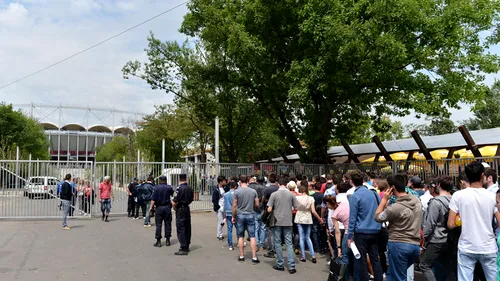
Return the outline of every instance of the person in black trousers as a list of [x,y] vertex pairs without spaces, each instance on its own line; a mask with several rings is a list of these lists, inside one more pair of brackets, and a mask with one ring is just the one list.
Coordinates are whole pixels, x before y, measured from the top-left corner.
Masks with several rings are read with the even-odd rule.
[[160,184],[154,188],[153,198],[151,204],[150,211],[156,206],[155,220],[156,224],[156,231],[155,236],[156,240],[155,247],[161,247],[161,233],[163,222],[165,225],[165,230],[166,246],[170,246],[171,229],[172,215],[172,206],[171,197],[174,193],[174,189],[169,185],[167,185],[167,180],[166,176],[161,175],[159,179],[160,180]]
[[172,200],[173,205],[176,211],[176,220],[177,234],[180,245],[180,250],[174,254],[176,255],[188,255],[190,243],[191,243],[191,219],[190,208],[189,206],[192,202],[194,198],[194,194],[192,190],[186,182],[187,178],[186,174],[181,174],[179,177],[179,182],[180,184],[177,190],[176,196]]

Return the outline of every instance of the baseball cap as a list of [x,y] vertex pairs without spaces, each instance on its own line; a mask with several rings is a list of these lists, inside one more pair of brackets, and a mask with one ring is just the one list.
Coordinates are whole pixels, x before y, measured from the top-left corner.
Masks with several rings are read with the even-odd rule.
[[166,181],[167,179],[168,178],[164,175],[163,175],[159,177],[159,180],[162,181]]
[[421,180],[418,176],[413,176],[415,177],[410,178],[410,182],[414,184],[415,185],[421,185],[422,181]]

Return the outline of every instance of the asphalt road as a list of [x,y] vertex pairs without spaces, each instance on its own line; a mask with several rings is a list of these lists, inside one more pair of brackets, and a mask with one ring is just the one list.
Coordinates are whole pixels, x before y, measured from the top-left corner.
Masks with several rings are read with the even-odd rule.
[[179,246],[175,233],[172,238],[173,246],[158,248],[153,247],[154,239],[154,228],[143,228],[142,222],[123,217],[112,217],[108,224],[97,220],[71,220],[69,225],[74,228],[69,231],[62,231],[60,221],[13,222],[9,221],[0,222],[0,281],[80,280],[106,281],[151,280],[266,280],[280,281],[309,280],[326,280],[328,272],[325,258],[319,259],[317,265],[310,262],[297,264],[297,274],[291,275],[287,272],[278,272],[273,270],[274,259],[263,258],[260,252],[261,265],[252,265],[250,252],[247,248],[247,261],[243,263],[237,261],[238,251],[228,251],[226,240],[220,243],[216,238],[216,219],[213,213],[193,213],[192,222],[193,228],[192,251],[189,256],[178,257],[173,255]]

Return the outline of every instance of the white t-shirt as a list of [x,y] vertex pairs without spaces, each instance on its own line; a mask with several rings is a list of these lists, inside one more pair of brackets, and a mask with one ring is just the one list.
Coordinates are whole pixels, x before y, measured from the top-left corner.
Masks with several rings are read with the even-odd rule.
[[462,230],[458,245],[458,249],[466,253],[481,254],[493,254],[498,252],[492,225],[494,213],[497,212],[495,195],[483,188],[472,188],[470,187],[454,193],[449,206],[451,210],[460,215],[462,222]]
[[491,185],[491,186],[487,188],[487,192],[488,191],[496,195],[496,194],[499,189],[498,185],[496,184],[495,184]]
[[225,192],[224,188],[220,187],[219,186],[219,190],[221,195],[220,196],[219,203],[220,209],[221,207],[223,211],[224,207],[224,198]]
[[357,188],[353,187],[351,188],[346,192],[347,196],[349,196],[353,194],[354,194],[354,193],[356,189]]
[[422,206],[423,212],[426,213],[429,201],[434,197],[431,195],[429,190],[427,190],[420,198]]

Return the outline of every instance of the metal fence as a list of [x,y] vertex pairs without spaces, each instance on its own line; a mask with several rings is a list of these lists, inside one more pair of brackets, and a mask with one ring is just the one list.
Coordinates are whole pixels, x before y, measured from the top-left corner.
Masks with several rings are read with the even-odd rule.
[[228,177],[236,177],[241,174],[254,174],[254,168],[253,164],[227,164],[195,163],[175,163],[113,162],[106,163],[78,162],[36,161],[15,160],[11,161],[0,161],[0,219],[8,219],[57,218],[63,216],[57,192],[57,185],[67,173],[72,175],[75,182],[75,194],[71,206],[70,217],[87,217],[98,216],[100,212],[100,205],[97,198],[97,194],[99,186],[105,176],[111,176],[114,199],[112,203],[112,214],[126,214],[128,202],[127,187],[134,177],[144,182],[149,175],[154,176],[156,183],[161,175],[166,175],[168,184],[178,186],[180,174],[187,174],[189,183],[194,192],[195,201],[191,205],[191,210],[211,210],[213,207],[211,199],[212,191],[217,185],[216,177],[217,173]]
[[166,175],[168,184],[178,186],[180,174],[187,174],[189,183],[195,193],[195,200],[191,206],[192,210],[211,210],[213,206],[211,200],[212,191],[217,185],[216,175],[223,175],[227,178],[241,175],[259,174],[267,176],[271,173],[275,173],[279,175],[287,174],[291,176],[304,175],[310,177],[318,175],[346,173],[358,170],[384,176],[395,173],[405,173],[409,175],[417,175],[424,179],[445,174],[454,177],[458,176],[463,170],[465,165],[475,160],[479,160],[487,163],[498,172],[500,161],[500,156],[480,159],[453,159],[430,161],[404,161],[371,163],[323,165],[309,164],[262,164],[258,165],[248,164],[177,163],[111,162],[107,163],[40,161],[18,160],[0,160],[0,219],[43,218],[56,218],[61,217],[60,201],[57,195],[57,185],[67,173],[72,174],[75,180],[76,194],[71,206],[71,217],[91,217],[99,214],[100,206],[97,200],[97,193],[99,185],[105,176],[111,176],[114,196],[112,207],[112,214],[126,214],[128,202],[127,185],[136,177],[140,180],[146,180],[150,174],[157,180],[160,175]]

